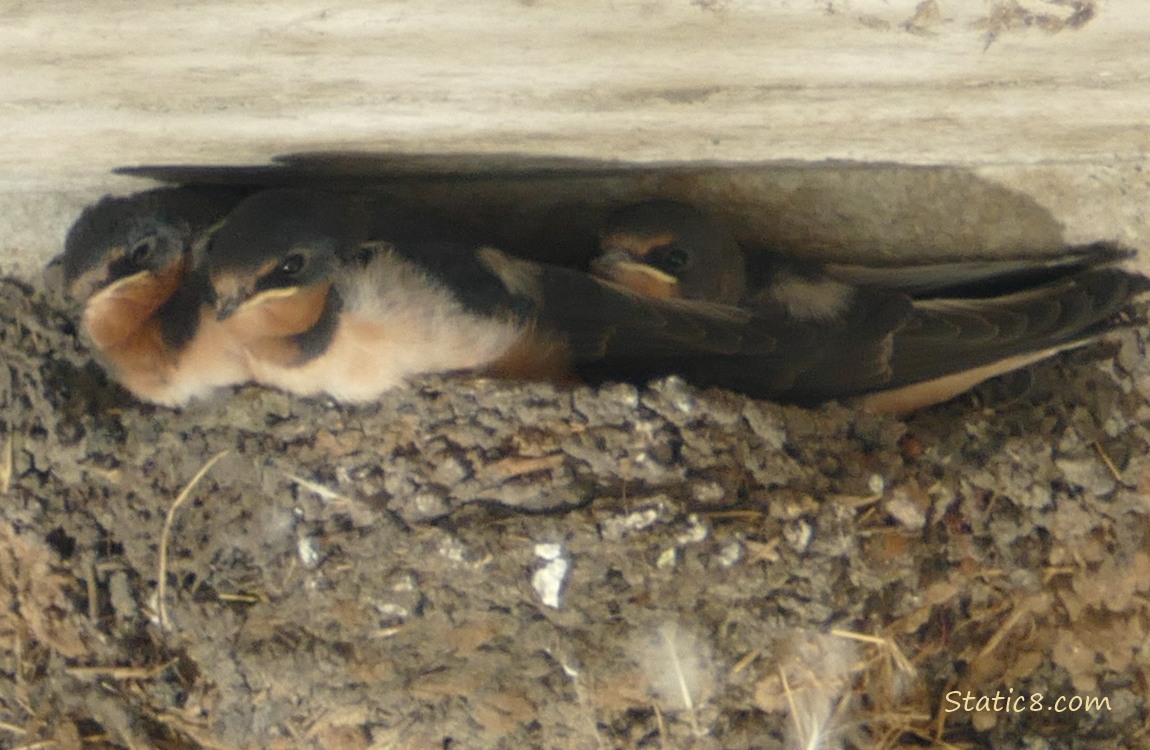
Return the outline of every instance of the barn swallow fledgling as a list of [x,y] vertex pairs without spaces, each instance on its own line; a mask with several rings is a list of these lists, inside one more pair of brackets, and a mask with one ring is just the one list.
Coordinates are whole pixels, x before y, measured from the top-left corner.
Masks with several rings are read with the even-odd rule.
[[189,251],[196,240],[241,200],[243,191],[220,188],[182,188],[157,189],[124,197],[107,197],[85,208],[68,233],[63,254],[64,279],[68,295],[82,304],[81,326],[95,349],[96,357],[113,378],[142,400],[176,407],[209,394],[216,388],[248,380],[242,354],[210,311],[211,288],[204,277],[189,270]]
[[[620,209],[608,219],[601,234],[601,253],[592,263],[592,271],[644,294],[655,284],[661,296],[728,301],[735,296],[743,306],[794,321],[821,316],[829,322],[849,310],[838,309],[842,300],[856,295],[902,297],[908,304],[905,317],[884,334],[889,337],[887,385],[859,399],[860,405],[875,411],[904,412],[949,399],[987,379],[1020,368],[1102,335],[1133,296],[1147,289],[1147,278],[1107,267],[1134,254],[1107,242],[1072,249],[1057,258],[951,262],[886,268],[804,261],[766,252],[746,253],[723,223],[686,204],[667,200],[653,200]],[[716,278],[736,280],[719,295]]]
[[[341,401],[367,401],[419,373],[478,368],[494,362],[520,339],[518,328],[508,319],[475,315],[429,273],[398,255],[389,243],[407,236],[435,237],[437,228],[401,212],[377,198],[360,195],[284,189],[258,194],[243,202],[203,245],[203,269],[214,290],[218,318],[241,330],[249,366],[257,382],[302,395],[326,393]],[[384,242],[377,228],[390,229]]]

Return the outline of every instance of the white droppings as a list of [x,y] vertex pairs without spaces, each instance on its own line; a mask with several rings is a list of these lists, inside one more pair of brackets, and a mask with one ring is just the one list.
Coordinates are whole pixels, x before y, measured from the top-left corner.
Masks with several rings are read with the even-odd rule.
[[297,554],[303,566],[308,569],[313,569],[318,565],[320,558],[320,551],[315,537],[308,535],[301,535],[297,540]]
[[411,614],[408,608],[398,604],[392,603],[384,603],[376,606],[378,613],[386,620],[391,621],[402,621],[407,619]]
[[706,504],[715,504],[722,500],[725,494],[723,487],[716,482],[707,482],[694,485],[691,490],[694,500],[699,503]]
[[925,527],[926,517],[925,510],[919,506],[904,487],[896,487],[891,493],[889,498],[884,501],[883,506],[887,513],[909,530],[918,531]]
[[709,530],[708,526],[701,522],[699,518],[696,514],[692,514],[687,519],[688,527],[676,537],[676,542],[681,545],[698,543],[706,539],[709,534]]
[[722,547],[716,557],[716,560],[720,567],[725,568],[731,568],[741,560],[743,554],[742,545],[738,542],[732,541]]
[[532,574],[532,585],[543,604],[554,609],[561,608],[561,594],[569,568],[569,562],[562,555],[562,546],[557,543],[540,543],[535,545],[534,549],[536,557],[546,562]]
[[409,574],[397,581],[392,587],[392,591],[399,593],[415,591],[416,589],[416,582],[413,576]]
[[615,541],[620,540],[629,534],[646,529],[656,522],[660,515],[661,508],[651,507],[633,511],[624,515],[609,518],[602,522],[601,529],[601,534],[604,539]]
[[797,551],[801,552],[806,550],[810,543],[813,537],[813,530],[809,523],[804,520],[799,519],[784,527],[783,531],[783,535],[787,542]]
[[627,530],[636,531],[644,529],[652,525],[659,516],[659,510],[653,508],[649,508],[639,511],[630,513],[622,519],[622,524]]
[[544,560],[554,560],[559,558],[562,553],[562,546],[558,543],[540,543],[535,545],[534,551],[536,556]]
[[439,554],[452,562],[461,563],[465,561],[465,550],[464,546],[460,540],[453,536],[449,536],[439,545]]

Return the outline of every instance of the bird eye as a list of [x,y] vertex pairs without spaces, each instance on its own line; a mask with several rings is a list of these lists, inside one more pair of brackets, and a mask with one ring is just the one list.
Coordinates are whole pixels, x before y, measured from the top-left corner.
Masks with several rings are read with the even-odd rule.
[[648,256],[653,265],[669,272],[681,271],[690,262],[690,255],[686,250],[672,245],[654,248]]
[[149,258],[155,246],[155,238],[148,238],[139,242],[131,249],[130,256],[132,261],[137,264],[141,264]]
[[305,259],[303,255],[298,253],[293,253],[285,258],[279,266],[277,270],[286,275],[292,276],[299,273],[303,268],[305,264]]

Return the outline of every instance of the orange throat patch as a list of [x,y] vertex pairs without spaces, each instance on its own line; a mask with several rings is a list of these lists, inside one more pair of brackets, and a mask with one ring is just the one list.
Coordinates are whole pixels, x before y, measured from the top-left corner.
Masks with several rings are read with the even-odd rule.
[[130,346],[130,339],[145,334],[145,328],[157,328],[154,314],[174,293],[182,280],[184,272],[184,264],[181,260],[157,273],[148,273],[126,279],[94,294],[85,305],[83,316],[83,326],[98,349],[107,350],[122,346]]
[[281,297],[270,297],[242,309],[229,320],[229,325],[241,339],[250,340],[293,336],[307,331],[318,322],[323,312],[332,285],[330,282],[302,288],[296,293]]

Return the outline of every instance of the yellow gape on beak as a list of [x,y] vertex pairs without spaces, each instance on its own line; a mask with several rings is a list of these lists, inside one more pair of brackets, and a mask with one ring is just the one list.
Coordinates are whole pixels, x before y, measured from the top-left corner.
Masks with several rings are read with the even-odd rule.
[[635,261],[630,253],[619,250],[609,250],[592,260],[590,268],[594,274],[625,287],[636,293],[655,299],[674,299],[680,296],[679,282],[675,277],[647,264]]
[[210,281],[215,293],[215,306],[217,320],[223,321],[242,311],[259,306],[271,300],[289,297],[300,292],[300,286],[278,287],[257,291],[251,283],[243,277],[234,273],[216,275]]

